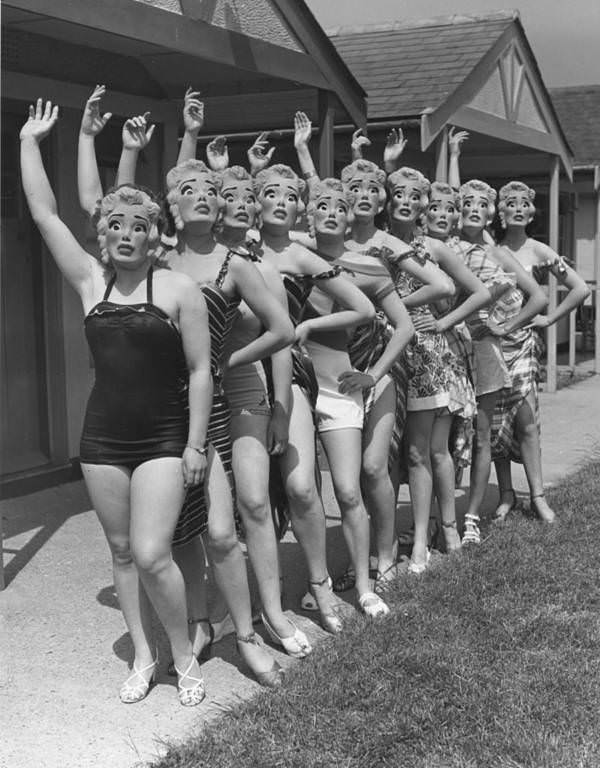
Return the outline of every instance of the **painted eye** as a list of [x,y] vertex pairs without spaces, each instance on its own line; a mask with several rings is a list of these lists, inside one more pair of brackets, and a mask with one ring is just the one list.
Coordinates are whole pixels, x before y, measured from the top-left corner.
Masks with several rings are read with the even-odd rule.
[[137,223],[134,227],[134,232],[139,233],[146,233],[147,231],[146,225],[141,223]]
[[192,186],[188,184],[184,184],[186,185],[183,185],[180,191],[182,195],[191,195],[195,192]]
[[288,201],[291,202],[297,202],[298,198],[295,194],[289,194],[288,197]]
[[356,183],[355,183],[350,186],[350,191],[356,193],[358,193],[360,190],[360,185]]
[[347,214],[347,209],[345,206],[341,205],[337,207],[337,212],[343,215]]
[[328,208],[327,204],[325,203],[319,203],[316,209],[322,212],[327,212]]
[[234,201],[234,197],[232,193],[226,193],[223,198],[227,203],[231,203]]
[[252,195],[251,195],[247,197],[245,202],[250,205],[256,203],[256,198]]
[[217,192],[216,188],[212,187],[208,187],[206,191],[207,196],[216,197],[217,193]]
[[114,219],[110,221],[109,220],[108,227],[110,230],[117,231],[121,229],[121,224],[119,220],[118,219]]

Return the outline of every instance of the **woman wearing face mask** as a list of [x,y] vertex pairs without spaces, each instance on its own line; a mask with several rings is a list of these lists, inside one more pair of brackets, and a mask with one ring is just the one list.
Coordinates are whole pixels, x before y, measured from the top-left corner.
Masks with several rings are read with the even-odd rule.
[[[370,407],[374,388],[396,365],[413,333],[412,323],[385,266],[373,258],[345,250],[344,235],[351,217],[352,196],[337,179],[325,179],[312,187],[308,210],[309,222],[314,233],[317,252],[337,267],[342,267],[346,276],[371,299],[393,330],[387,339],[381,331],[382,322],[378,319],[348,335],[347,333],[311,335],[307,344],[319,381],[319,397],[317,401],[318,430],[327,455],[338,500],[342,508],[346,498],[361,499],[360,477],[363,463],[363,453],[367,453],[377,433],[370,425]],[[375,552],[380,565],[375,585],[377,591],[383,590],[396,573],[393,553],[395,533],[395,504],[390,504],[388,508],[370,508],[375,536]],[[317,316],[331,310],[331,303],[316,288],[311,294],[309,306]],[[363,381],[364,396],[357,397],[346,393],[346,384],[353,377]],[[348,371],[358,355],[370,361],[354,375]],[[313,322],[307,318],[304,324]]]
[[131,186],[121,186],[101,199],[97,226],[102,262],[84,252],[56,213],[56,202],[43,167],[39,143],[50,131],[58,118],[58,108],[39,99],[21,133],[21,161],[23,186],[33,217],[60,270],[79,295],[85,312],[86,334],[95,363],[96,381],[87,407],[80,452],[83,477],[112,552],[115,586],[135,650],[133,673],[121,688],[120,699],[129,704],[145,698],[155,677],[157,661],[148,596],[168,634],[178,677],[179,699],[186,707],[200,703],[205,696],[202,676],[188,636],[184,585],[181,573],[171,557],[171,540],[186,488],[201,484],[206,470],[206,435],[211,393],[206,304],[192,280],[152,266],[159,237],[157,224],[160,208],[145,192]]
[[[295,337],[301,345],[312,330],[332,332],[360,325],[374,316],[373,307],[363,294],[326,261],[290,238],[290,231],[302,210],[301,195],[305,185],[288,166],[276,165],[259,173],[256,178],[256,189],[262,212],[260,255],[263,260],[275,266],[283,276],[292,320],[298,323],[310,292],[315,285],[339,306],[338,312],[311,320],[310,325],[298,324]],[[300,354],[296,354],[292,391],[292,404],[288,448],[280,460],[293,530],[304,551],[309,570],[309,581],[324,627],[335,632],[341,629],[327,571],[325,544],[325,517],[315,480],[315,445],[310,393],[305,385],[310,380]],[[368,588],[368,521],[360,505],[347,505],[343,520],[343,529],[357,572],[356,587],[359,606],[366,615],[375,617],[388,611],[384,602]],[[352,379],[347,382],[348,392],[360,390],[364,382]]]
[[524,464],[530,490],[531,507],[540,519],[546,522],[553,522],[556,516],[544,498],[539,431],[538,381],[541,343],[536,331],[546,328],[568,314],[586,299],[590,291],[584,281],[566,262],[548,246],[528,236],[526,230],[535,213],[535,191],[522,182],[513,181],[501,187],[499,195],[499,215],[504,234],[502,250],[510,254],[536,282],[543,282],[551,272],[560,283],[570,290],[553,312],[545,315],[536,314],[529,324],[503,336],[502,349],[511,377],[511,386],[503,390],[496,403],[492,428],[492,456],[495,462],[500,494],[500,503],[496,511],[496,518],[502,521],[516,504],[516,496],[512,488],[510,462],[518,461]]
[[[427,207],[430,184],[420,172],[409,168],[402,168],[388,176],[389,207],[388,212],[391,232],[413,247],[425,259],[429,259],[442,268],[468,296],[452,310],[436,319],[427,307],[412,314],[417,336],[408,351],[409,377],[407,428],[406,432],[409,468],[409,481],[415,526],[414,544],[409,569],[418,574],[426,568],[429,557],[427,546],[427,532],[432,495],[435,490],[440,508],[447,550],[460,549],[460,538],[456,529],[454,466],[449,451],[449,437],[454,413],[460,413],[468,417],[474,406],[472,390],[464,386],[464,374],[459,375],[460,362],[450,349],[444,332],[492,300],[489,292],[450,249],[438,240],[420,234],[417,223]],[[401,296],[410,296],[417,286],[403,275],[392,273]]]
[[[471,470],[469,503],[465,517],[464,543],[478,544],[481,540],[479,511],[485,495],[491,467],[491,423],[495,405],[502,389],[510,386],[510,375],[502,354],[501,337],[524,325],[546,305],[547,299],[537,284],[510,254],[488,244],[484,235],[485,229],[494,217],[496,192],[484,182],[473,179],[460,187],[461,215],[461,241],[454,246],[467,267],[494,291],[495,283],[502,292],[502,284],[510,286],[490,311],[484,308],[466,320],[472,340],[477,403],[475,446]],[[516,282],[516,291],[509,285],[513,278]],[[522,294],[528,295],[527,302],[522,302]]]

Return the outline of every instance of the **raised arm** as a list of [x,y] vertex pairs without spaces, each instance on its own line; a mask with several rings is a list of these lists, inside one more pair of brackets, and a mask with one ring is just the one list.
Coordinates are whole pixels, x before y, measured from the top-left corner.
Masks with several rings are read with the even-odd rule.
[[189,422],[187,443],[182,459],[182,470],[186,487],[197,485],[203,482],[207,464],[205,446],[209,417],[212,401],[212,381],[210,369],[210,337],[208,327],[208,314],[206,304],[201,289],[190,279],[181,291],[179,311],[179,325],[189,376],[188,400],[189,404]]
[[225,136],[217,136],[206,146],[206,151],[207,162],[212,171],[220,172],[226,169],[229,165],[229,158],[227,144],[227,140]]
[[371,142],[367,137],[363,135],[363,128],[359,128],[353,132],[351,143],[351,155],[353,160],[363,159],[363,147],[371,146]]
[[490,328],[499,335],[504,335],[524,326],[547,306],[548,300],[544,292],[537,282],[504,247],[496,247],[491,249],[492,256],[505,272],[514,273],[516,277],[517,285],[528,298],[517,315],[500,328]]
[[550,264],[550,270],[561,284],[569,289],[567,294],[554,311],[544,315],[536,315],[531,323],[531,327],[543,328],[553,324],[579,306],[591,293],[590,288],[580,276],[557,254],[549,246],[536,241],[534,246],[536,254],[543,263]]
[[240,257],[234,256],[230,262],[229,275],[233,281],[235,289],[261,322],[265,330],[259,337],[240,349],[232,352],[226,367],[230,368],[264,359],[293,342],[294,338],[294,330],[286,309],[282,305],[269,291],[263,277],[253,264]]
[[32,104],[29,108],[29,118],[20,131],[21,147],[21,172],[23,189],[33,218],[60,271],[79,294],[84,304],[91,294],[94,269],[100,270],[98,263],[84,251],[70,231],[58,215],[56,200],[48,179],[42,160],[39,144],[50,132],[58,119],[58,106],[53,106],[49,100],[43,107],[42,99],[38,99],[35,108]]
[[149,144],[155,129],[155,124],[148,126],[148,118],[151,112],[147,112],[142,115],[136,116],[125,121],[122,131],[122,150],[117,173],[116,184],[134,184],[139,153]]
[[383,155],[383,162],[386,173],[393,173],[399,166],[399,160],[408,142],[404,138],[402,128],[393,129],[389,132],[387,137]]
[[98,168],[95,147],[95,138],[102,130],[113,114],[109,112],[100,115],[100,102],[106,91],[106,87],[102,85],[96,85],[92,94],[85,104],[78,140],[78,154],[77,175],[79,202],[82,209],[90,216],[94,214],[98,200],[102,198],[103,194]]
[[461,152],[461,144],[469,138],[469,134],[466,130],[455,133],[455,128],[451,127],[448,134],[449,157],[448,174],[448,182],[453,188],[458,190],[461,186],[459,165],[459,159]]
[[268,138],[269,132],[261,132],[247,152],[248,161],[249,161],[250,172],[253,177],[259,172],[268,166],[275,150],[275,147],[268,148]]
[[198,135],[204,123],[204,105],[200,98],[200,92],[188,87],[184,97],[183,117],[184,125],[184,135],[182,139],[178,156],[177,165],[187,160],[196,158],[196,151]]
[[313,192],[320,179],[315,168],[309,148],[309,144],[312,133],[312,124],[308,117],[304,112],[299,111],[295,113],[294,122],[294,142],[302,175],[307,182],[309,194]]

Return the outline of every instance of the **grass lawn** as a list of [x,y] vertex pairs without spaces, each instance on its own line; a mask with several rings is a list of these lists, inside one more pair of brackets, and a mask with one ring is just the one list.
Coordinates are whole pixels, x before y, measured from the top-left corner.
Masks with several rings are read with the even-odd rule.
[[357,618],[341,638],[328,640],[289,672],[283,689],[257,697],[203,732],[202,736],[170,750],[155,768],[247,768],[316,768],[404,768],[595,768],[600,765],[600,574],[598,544],[600,537],[600,462],[586,467],[548,495],[561,520],[551,528],[521,516],[510,519],[500,528],[491,530],[483,545],[454,556],[434,558],[430,571],[420,577],[401,575],[389,596],[394,615],[376,625]]

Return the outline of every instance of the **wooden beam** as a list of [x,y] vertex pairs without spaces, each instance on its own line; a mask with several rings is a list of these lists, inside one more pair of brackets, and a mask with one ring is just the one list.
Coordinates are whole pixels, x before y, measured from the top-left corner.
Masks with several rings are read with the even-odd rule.
[[594,248],[595,295],[595,373],[600,375],[600,166],[596,166],[594,174],[594,186],[596,201],[595,233]]
[[164,179],[168,171],[176,165],[179,147],[178,142],[178,129],[177,124],[169,123],[164,126],[163,131],[162,164],[162,178]]
[[448,182],[448,140],[447,138],[448,130],[446,125],[436,140],[436,170],[435,177],[436,181],[444,182]]
[[552,154],[559,154],[560,146],[555,136],[550,133],[546,133],[514,123],[470,107],[460,107],[449,121],[454,125],[486,135],[493,136],[499,139],[531,148],[540,152],[546,152]]
[[[84,104],[91,94],[92,87],[16,72],[4,70],[2,72],[2,96],[6,98],[31,102],[41,96],[50,100],[62,107],[70,107],[83,111]],[[150,110],[153,122],[173,122],[178,123],[180,110],[176,104],[170,101],[162,101],[114,91],[109,91],[103,101],[103,109],[125,117]]]
[[[549,246],[558,253],[559,241],[559,192],[560,170],[560,160],[559,156],[554,156],[551,162],[549,196]],[[547,392],[554,393],[557,389],[557,330],[556,323],[549,326],[547,333]],[[555,276],[550,272],[549,277],[549,301],[548,312],[552,313],[557,307],[557,282]]]
[[4,0],[3,5],[80,26],[91,28],[111,35],[137,40],[142,33],[144,41],[161,47],[168,51],[175,51],[197,58],[200,66],[203,59],[231,66],[240,69],[299,82],[314,87],[326,88],[331,86],[311,56],[210,24],[133,0],[51,0]]
[[334,111],[332,95],[329,91],[320,90],[318,96],[319,149],[319,173],[321,178],[324,178],[333,176],[334,166]]

